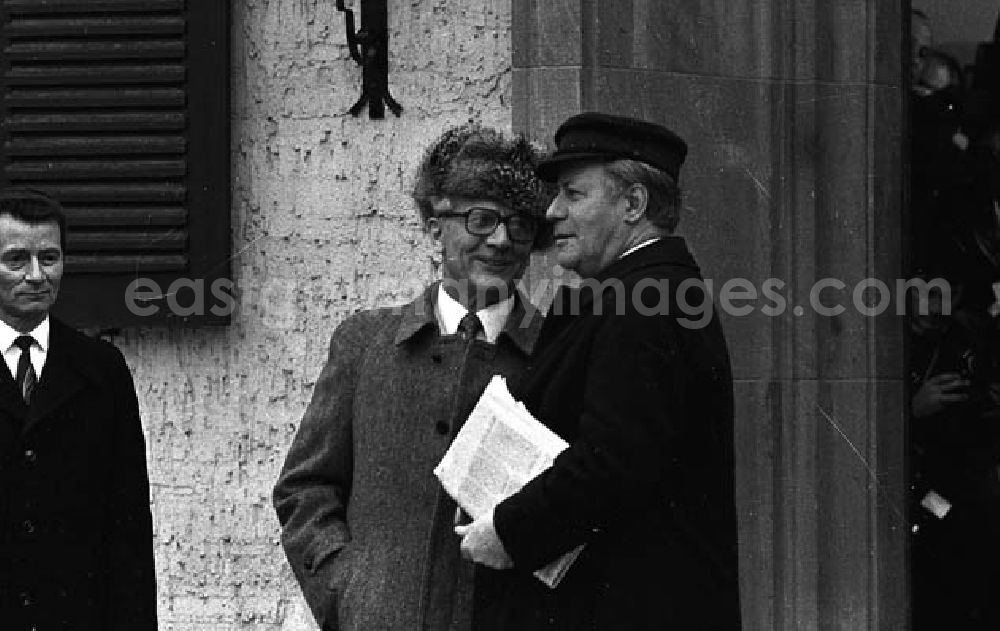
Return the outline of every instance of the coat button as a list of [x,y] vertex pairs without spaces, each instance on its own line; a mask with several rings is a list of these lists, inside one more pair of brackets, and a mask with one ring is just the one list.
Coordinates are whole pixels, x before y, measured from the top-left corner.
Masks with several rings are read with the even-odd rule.
[[442,363],[443,358],[441,354],[439,353],[434,353],[431,358],[432,358],[433,363],[438,364]]
[[23,525],[24,531],[28,534],[32,534],[35,530],[35,526],[31,520],[24,520]]
[[37,458],[37,455],[35,451],[31,449],[27,449],[24,453],[24,458],[25,462],[30,464],[35,462]]
[[435,425],[435,429],[438,434],[442,435],[446,435],[450,433],[450,428],[449,424],[443,421],[438,421]]

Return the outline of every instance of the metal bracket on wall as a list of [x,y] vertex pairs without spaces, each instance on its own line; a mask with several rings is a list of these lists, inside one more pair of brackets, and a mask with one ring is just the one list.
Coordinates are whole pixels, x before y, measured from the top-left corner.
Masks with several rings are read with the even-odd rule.
[[354,11],[345,7],[344,0],[336,0],[336,9],[345,13],[347,43],[351,57],[363,68],[362,93],[359,99],[348,111],[354,116],[358,116],[366,103],[369,107],[369,117],[373,119],[385,118],[384,107],[387,106],[398,117],[403,109],[401,105],[393,99],[388,88],[388,34],[386,0],[361,0],[362,22],[361,29],[355,32]]

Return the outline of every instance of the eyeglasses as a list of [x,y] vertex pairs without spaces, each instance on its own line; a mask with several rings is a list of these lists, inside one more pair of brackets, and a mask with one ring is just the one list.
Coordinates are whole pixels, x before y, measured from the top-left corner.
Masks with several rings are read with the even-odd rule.
[[501,223],[505,226],[508,235],[511,240],[517,242],[530,242],[535,239],[538,228],[537,221],[531,216],[519,214],[510,215],[505,217],[492,208],[478,207],[471,207],[467,213],[442,212],[437,214],[438,217],[465,217],[466,230],[472,235],[481,236],[491,236]]

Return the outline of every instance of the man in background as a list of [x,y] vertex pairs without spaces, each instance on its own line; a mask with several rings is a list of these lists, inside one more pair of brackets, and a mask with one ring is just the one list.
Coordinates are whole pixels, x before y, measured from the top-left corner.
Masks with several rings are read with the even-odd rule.
[[48,315],[57,296],[64,265],[67,220],[59,203],[40,193],[22,188],[0,192],[0,346],[5,364],[0,373],[0,627],[14,631],[69,629],[76,631],[151,630],[157,629],[152,531],[144,441],[132,377],[120,352],[112,345],[77,332]]

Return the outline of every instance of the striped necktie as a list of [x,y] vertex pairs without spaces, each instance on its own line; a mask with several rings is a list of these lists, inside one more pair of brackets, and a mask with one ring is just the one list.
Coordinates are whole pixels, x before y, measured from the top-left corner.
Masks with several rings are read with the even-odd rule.
[[26,404],[30,404],[31,396],[37,382],[37,377],[30,358],[30,349],[35,343],[34,337],[27,335],[23,335],[15,338],[14,345],[21,350],[16,369],[15,382]]

